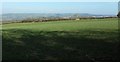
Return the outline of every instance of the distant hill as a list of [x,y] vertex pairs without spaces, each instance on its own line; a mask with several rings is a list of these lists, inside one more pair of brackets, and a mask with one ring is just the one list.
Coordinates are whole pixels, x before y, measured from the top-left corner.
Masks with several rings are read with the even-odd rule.
[[9,21],[18,20],[22,20],[28,18],[40,18],[47,17],[45,18],[50,17],[88,17],[97,16],[95,17],[104,16],[116,16],[114,15],[97,15],[86,13],[7,13],[9,14],[4,14],[0,15],[0,19],[1,17],[3,21]]

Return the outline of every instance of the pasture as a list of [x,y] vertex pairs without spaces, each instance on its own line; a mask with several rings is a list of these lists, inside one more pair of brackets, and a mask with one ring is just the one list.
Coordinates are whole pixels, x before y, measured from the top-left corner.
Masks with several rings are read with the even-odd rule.
[[95,61],[100,60],[115,60],[119,59],[118,56],[119,39],[118,38],[118,22],[117,18],[109,18],[107,19],[92,19],[74,20],[58,21],[44,22],[26,23],[19,23],[3,24],[2,27],[2,34],[3,56],[3,60],[44,60],[91,60]]

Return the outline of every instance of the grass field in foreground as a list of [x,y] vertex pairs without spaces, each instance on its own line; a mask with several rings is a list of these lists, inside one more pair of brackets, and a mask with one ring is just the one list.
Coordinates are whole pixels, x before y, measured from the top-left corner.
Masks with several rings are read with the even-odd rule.
[[19,23],[5,24],[2,26],[2,30],[3,50],[3,60],[12,60],[14,59],[29,60],[35,59],[40,60],[79,60],[91,60],[93,59],[97,61],[97,60],[101,60],[106,59],[106,60],[111,59],[116,60],[114,59],[118,59],[118,49],[119,45],[118,38],[118,20],[116,19],[85,19],[87,20],[83,20],[75,21],[76,20],[70,21],[61,21],[47,22],[29,23]]

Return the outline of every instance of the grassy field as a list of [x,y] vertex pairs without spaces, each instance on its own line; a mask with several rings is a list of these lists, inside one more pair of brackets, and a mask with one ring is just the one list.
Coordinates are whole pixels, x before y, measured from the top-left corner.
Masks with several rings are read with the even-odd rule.
[[3,60],[11,60],[15,59],[28,60],[34,60],[32,59],[39,60],[104,60],[110,60],[108,59],[117,60],[118,58],[118,49],[119,45],[118,36],[118,22],[117,18],[114,18],[110,19],[90,19],[76,20],[58,21],[45,22],[31,23],[17,23],[7,24],[3,24],[2,29],[3,50]]
[[35,30],[39,31],[37,30],[44,31],[73,31],[84,30],[88,29],[86,30],[101,29],[113,29],[111,30],[116,29],[118,29],[118,23],[117,19],[96,19],[90,20],[92,19],[86,19],[88,20],[84,20],[76,21],[74,20],[70,21],[72,20],[62,21],[55,21],[49,22],[45,23],[47,22],[44,22],[40,23],[42,22],[36,23],[19,23],[9,24],[3,25],[3,29],[15,29],[13,28],[18,29],[26,29]]

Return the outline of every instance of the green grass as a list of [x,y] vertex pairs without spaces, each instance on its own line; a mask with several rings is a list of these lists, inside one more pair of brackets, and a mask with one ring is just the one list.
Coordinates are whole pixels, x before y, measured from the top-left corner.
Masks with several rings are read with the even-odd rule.
[[8,60],[8,59],[12,60],[15,59],[30,60],[34,59],[41,60],[79,60],[87,60],[96,59],[94,60],[110,59],[114,60],[118,59],[118,49],[119,45],[118,38],[118,20],[114,18],[110,19],[90,19],[75,21],[76,20],[70,21],[71,20],[65,21],[58,21],[48,22],[30,23],[20,23],[4,24],[2,29],[3,47],[3,60]]
[[92,20],[88,19],[88,20],[72,21],[67,20],[69,21],[59,21],[55,22],[57,21],[53,22],[44,22],[40,23],[42,22],[36,23],[21,23],[9,24],[3,25],[3,29],[15,29],[13,28],[18,29],[26,29],[37,30],[38,32],[38,30],[42,31],[40,30],[45,31],[69,31],[73,30],[71,31],[78,30],[84,30],[88,29],[86,30],[100,29],[118,29],[118,23],[117,19],[101,19],[103,20],[96,19]]

